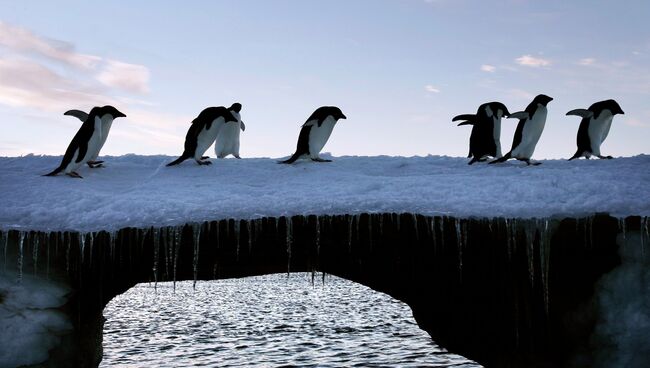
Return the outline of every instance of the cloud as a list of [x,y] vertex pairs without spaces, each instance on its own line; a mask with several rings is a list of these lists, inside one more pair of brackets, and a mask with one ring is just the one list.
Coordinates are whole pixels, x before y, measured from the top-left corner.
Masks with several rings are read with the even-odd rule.
[[0,103],[11,106],[33,108],[44,111],[55,112],[61,112],[73,107],[80,108],[114,103],[115,99],[108,96],[102,90],[90,85],[69,79],[59,74],[46,66],[25,58],[0,58]]
[[546,67],[551,65],[551,61],[546,59],[534,57],[531,55],[524,55],[514,60],[516,63],[523,66],[534,67]]
[[428,92],[433,93],[439,93],[442,91],[436,87],[432,85],[425,85],[424,89]]
[[623,121],[624,124],[629,126],[636,127],[646,128],[650,127],[650,122],[645,122],[639,119],[635,118],[628,118]]
[[592,58],[583,58],[578,61],[578,64],[584,66],[591,66],[595,64],[596,63],[596,59]]
[[535,97],[534,96],[533,94],[527,91],[520,89],[515,88],[508,90],[508,94],[513,98],[521,100],[531,100]]
[[77,53],[73,45],[69,43],[61,41],[49,39],[38,36],[23,28],[12,26],[4,22],[0,21],[0,45],[17,52],[25,54],[35,54],[76,68],[85,69],[93,69],[102,59],[96,56]]
[[492,65],[484,64],[482,66],[481,64],[480,70],[486,72],[492,73],[496,71],[496,67]]
[[105,69],[97,76],[97,80],[107,86],[116,88],[135,93],[148,93],[149,89],[148,85],[150,74],[148,69],[141,65],[131,64],[113,60],[107,60]]

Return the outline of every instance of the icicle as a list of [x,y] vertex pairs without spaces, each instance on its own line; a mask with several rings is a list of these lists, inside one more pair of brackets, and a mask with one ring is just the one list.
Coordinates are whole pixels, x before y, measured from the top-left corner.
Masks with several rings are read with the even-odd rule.
[[316,216],[316,222],[315,227],[316,225],[315,244],[317,252],[317,257],[321,256],[320,255],[320,238],[321,232],[320,225],[319,216]]
[[40,233],[35,233],[33,241],[34,245],[33,246],[33,254],[34,270],[34,274],[37,275],[38,261],[39,243]]
[[368,228],[368,242],[370,251],[372,251],[373,241],[372,243],[373,238],[372,233],[372,215],[369,215]]
[[544,295],[545,310],[547,315],[549,314],[549,291],[548,286],[549,267],[550,245],[549,223],[548,219],[544,219],[543,224],[539,224],[538,227],[540,234],[540,253],[542,276],[542,280]]
[[442,246],[444,246],[446,240],[445,238],[444,227],[444,223],[445,217],[441,217],[438,223],[439,229],[439,231],[441,235]]
[[353,217],[350,215],[346,215],[348,224],[348,251],[351,252],[352,242],[352,225]]
[[360,215],[355,215],[355,219],[356,235],[356,243],[359,244],[360,244]]
[[68,232],[64,233],[64,243],[66,246],[66,271],[69,272],[70,268],[70,256],[71,240],[71,236]]
[[94,234],[93,232],[89,232],[89,259],[89,265],[92,266],[93,252],[94,238]]
[[81,264],[85,263],[84,262],[85,238],[85,233],[81,232],[78,236],[79,236],[79,244],[81,255]]
[[412,214],[412,220],[414,225],[414,229],[416,242],[419,242],[419,234],[418,223],[418,219],[416,214]]
[[436,227],[436,219],[435,217],[431,217],[430,220],[430,230],[433,248],[435,253],[437,249],[437,243],[436,234],[437,236]]
[[526,237],[527,255],[529,278],[532,286],[534,284],[534,252],[535,228],[533,228],[533,224],[532,220],[528,220],[524,227],[525,237]]
[[[234,220],[233,229],[234,227],[236,246],[236,251],[237,261],[239,261],[240,245],[240,221],[238,220]],[[277,220],[276,223],[278,222]]]
[[648,217],[642,217],[640,225],[640,229],[639,234],[640,232],[640,237],[641,253],[642,259],[645,259],[645,239],[648,233],[647,218]]
[[287,276],[289,276],[290,272],[291,257],[292,251],[292,243],[293,239],[292,228],[292,218],[288,216],[285,216],[286,238],[285,238],[287,253]]
[[459,219],[458,218],[454,218],[454,222],[455,226],[457,243],[458,251],[458,258],[459,272],[461,283],[462,281],[462,268],[463,264],[462,249],[463,251],[461,232],[462,234],[461,227],[461,223]]
[[110,250],[111,258],[114,263],[115,260],[115,247],[116,243],[117,233],[118,232],[114,231],[110,233]]
[[3,232],[3,251],[4,261],[3,272],[6,271],[7,255],[8,240],[9,236],[9,232],[5,232],[4,234]]
[[397,233],[399,234],[401,230],[401,218],[400,214],[396,214],[396,219],[395,221]]
[[248,237],[247,242],[248,240],[248,253],[250,256],[252,249],[252,226],[251,222],[253,222],[249,220],[247,221],[246,222],[246,226]]
[[506,247],[508,256],[508,260],[512,260],[512,247],[511,240],[512,242],[511,229],[511,225],[508,218],[505,218],[506,232]]
[[201,228],[199,224],[192,224],[193,232],[193,288],[195,291],[197,279],[198,273],[199,248]]
[[175,292],[175,288],[177,277],[176,278],[177,272],[177,262],[179,254],[180,244],[180,237],[182,229],[182,226],[179,230],[179,228],[174,228],[173,233],[173,247],[174,251],[173,264],[173,289]]
[[20,231],[19,234],[19,248],[18,269],[18,282],[22,282],[23,266],[23,250],[25,234],[24,232]]
[[154,290],[157,290],[158,273],[159,251],[160,240],[159,237],[159,232],[158,228],[152,228],[153,246],[154,259],[153,262],[153,269],[152,269],[154,276]]

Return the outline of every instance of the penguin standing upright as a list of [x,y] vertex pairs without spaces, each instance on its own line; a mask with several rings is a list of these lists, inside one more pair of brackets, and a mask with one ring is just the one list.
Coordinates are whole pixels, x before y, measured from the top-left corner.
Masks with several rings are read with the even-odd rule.
[[[102,138],[100,143],[97,148],[97,152],[94,153],[86,164],[91,168],[95,168],[102,167],[104,161],[97,161],[97,158],[107,139],[112,123],[115,118],[108,114],[102,117],[101,128],[102,132],[101,133]],[[80,110],[73,109],[65,112],[64,115],[72,116],[76,117],[83,122],[88,118],[88,114]],[[115,109],[111,106],[107,105],[102,108],[105,109]]]
[[489,102],[479,106],[476,114],[465,114],[454,117],[451,121],[466,120],[458,124],[458,126],[469,125],[473,126],[470,137],[470,147],[468,157],[472,159],[467,163],[470,165],[478,161],[485,161],[489,156],[498,158],[502,156],[500,140],[501,122],[501,118],[510,114],[505,105],[499,102]]
[[331,162],[331,160],[322,159],[318,155],[328,140],[335,126],[339,119],[346,119],[346,117],[338,107],[332,106],[323,106],[316,109],[302,126],[297,143],[297,148],[294,154],[288,159],[278,163],[289,164],[294,162],[298,159],[304,156],[309,156],[313,162]]
[[242,105],[239,103],[234,103],[229,109],[232,115],[237,119],[237,123],[227,124],[222,127],[216,139],[215,146],[215,153],[218,158],[224,158],[231,154],[238,159],[240,159],[239,151],[240,145],[240,132],[245,131],[245,125],[241,118],[241,113]]
[[96,157],[102,143],[102,122],[106,119],[112,120],[119,117],[127,116],[111,106],[105,106],[103,107],[94,107],[86,117],[82,125],[70,143],[65,153],[61,163],[55,170],[44,176],[52,176],[56,175],[62,171],[69,176],[79,178],[83,178],[75,171],[81,166],[88,162],[92,157]]
[[593,155],[603,159],[611,159],[613,156],[603,156],[599,148],[607,136],[609,132],[613,118],[615,115],[624,113],[619,104],[613,99],[593,103],[588,109],[577,109],[567,112],[567,115],[574,115],[582,117],[577,136],[577,152],[568,160],[572,160],[583,156],[588,159]]
[[542,93],[534,98],[524,111],[513,113],[508,116],[508,118],[518,118],[519,122],[516,129],[511,150],[502,157],[489,163],[492,164],[506,161],[511,158],[526,162],[529,165],[539,165],[539,162],[531,163],[530,159],[532,155],[544,129],[547,116],[547,104],[554,99]]
[[193,120],[185,138],[184,151],[180,157],[172,162],[168,163],[167,166],[171,166],[179,164],[187,159],[192,158],[200,165],[210,165],[211,161],[202,161],[209,157],[202,156],[205,152],[215,140],[220,130],[226,123],[238,121],[229,110],[222,106],[217,107],[209,107],[205,109]]

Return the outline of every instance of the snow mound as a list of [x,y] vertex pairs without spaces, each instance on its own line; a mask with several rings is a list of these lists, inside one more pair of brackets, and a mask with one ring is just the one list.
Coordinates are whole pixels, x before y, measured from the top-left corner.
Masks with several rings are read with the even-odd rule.
[[162,226],[217,219],[310,214],[348,214],[388,212],[402,212],[463,217],[513,217],[526,218],[588,215],[597,212],[607,212],[615,216],[650,215],[650,155],[608,160],[548,160],[535,167],[514,161],[498,165],[476,164],[468,167],[466,159],[436,156],[418,157],[338,157],[331,164],[300,161],[294,165],[278,165],[274,159],[263,158],[214,160],[212,166],[199,166],[190,160],[176,167],[164,167],[174,158],[166,156],[135,156],[104,157],[107,168],[79,170],[84,179],[73,179],[66,176],[41,177],[59,164],[60,156],[30,156],[0,158],[0,229],[45,230],[113,230],[124,227]]

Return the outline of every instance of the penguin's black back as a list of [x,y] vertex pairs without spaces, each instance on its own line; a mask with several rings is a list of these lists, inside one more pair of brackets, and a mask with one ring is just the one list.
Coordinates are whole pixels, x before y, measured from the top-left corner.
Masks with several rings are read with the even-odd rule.
[[[317,125],[320,127],[324,121],[328,116],[340,116],[342,113],[338,107],[334,106],[323,106],[316,109],[306,120],[305,124],[313,120],[317,120]],[[302,130],[301,133],[302,136]]]
[[73,138],[67,148],[60,164],[55,170],[45,175],[46,176],[50,176],[55,175],[65,169],[72,161],[77,150],[79,151],[75,162],[80,163],[85,156],[88,150],[88,143],[94,132],[94,122],[100,110],[100,107],[94,107],[90,112]]
[[190,157],[194,155],[197,145],[198,136],[205,129],[210,129],[214,120],[220,117],[224,117],[225,121],[236,121],[236,120],[230,111],[222,106],[217,107],[209,107],[205,109],[193,120],[189,129],[186,135],[184,147],[185,153],[190,154]]
[[589,137],[589,127],[592,117],[586,117],[581,120],[579,127],[576,141],[578,149],[577,152],[581,154],[585,152],[592,152],[591,141]]

